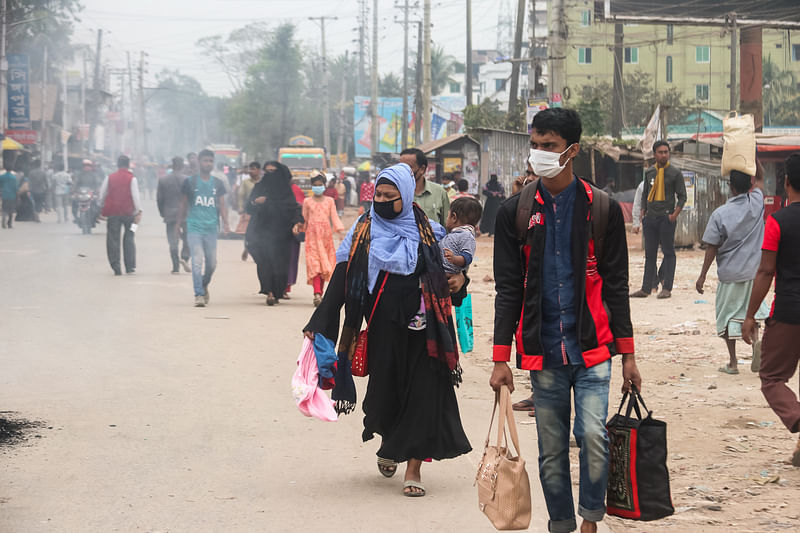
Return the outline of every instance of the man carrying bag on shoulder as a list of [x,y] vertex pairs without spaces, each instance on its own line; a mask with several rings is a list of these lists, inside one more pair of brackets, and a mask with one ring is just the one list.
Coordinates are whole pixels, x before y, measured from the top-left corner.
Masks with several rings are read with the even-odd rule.
[[539,445],[540,478],[549,514],[548,530],[554,533],[567,533],[577,529],[570,477],[569,450],[572,393],[575,399],[575,437],[581,450],[579,515],[583,517],[581,533],[593,533],[605,514],[608,467],[608,442],[606,424],[612,355],[622,355],[623,391],[628,391],[633,383],[641,391],[641,378],[636,364],[628,295],[628,258],[623,215],[619,205],[594,186],[572,174],[572,160],[580,151],[581,122],[577,113],[560,107],[539,112],[532,122],[530,166],[539,178],[501,205],[497,214],[494,247],[494,275],[496,282],[495,318],[493,358],[495,365],[489,384],[496,392],[505,384],[513,391],[513,378],[509,365],[512,336],[516,339],[517,367],[531,371]]

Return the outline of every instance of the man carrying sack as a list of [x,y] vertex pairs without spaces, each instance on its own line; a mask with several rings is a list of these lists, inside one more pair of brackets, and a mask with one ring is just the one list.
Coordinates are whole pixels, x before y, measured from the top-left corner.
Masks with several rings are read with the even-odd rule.
[[579,514],[583,517],[581,533],[594,533],[605,514],[608,468],[608,441],[606,426],[612,355],[622,354],[623,390],[629,391],[632,383],[641,391],[641,378],[636,364],[628,294],[628,258],[625,227],[621,207],[602,191],[572,173],[572,160],[580,151],[581,122],[577,112],[563,108],[540,111],[532,122],[530,163],[537,179],[502,204],[497,212],[494,246],[494,274],[496,285],[492,388],[498,392],[504,384],[513,391],[513,377],[507,362],[510,358],[512,337],[516,337],[517,367],[531,371],[539,447],[540,479],[549,515],[548,530],[554,533],[569,533],[577,528],[570,475],[569,447],[571,418],[571,399],[574,391],[575,417],[574,434],[581,450]]

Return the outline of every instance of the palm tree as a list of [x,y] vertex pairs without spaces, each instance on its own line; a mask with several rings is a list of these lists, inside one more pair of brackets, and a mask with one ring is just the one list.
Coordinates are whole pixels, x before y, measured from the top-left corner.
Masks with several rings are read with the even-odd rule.
[[763,64],[762,71],[762,76],[764,91],[763,105],[766,111],[766,125],[772,125],[776,120],[780,123],[786,120],[793,120],[789,117],[797,114],[798,110],[793,109],[796,105],[798,93],[796,86],[794,74],[790,71],[780,69],[769,57]]
[[448,84],[452,81],[450,76],[455,72],[456,60],[453,56],[446,54],[444,50],[441,46],[433,45],[431,51],[431,90],[433,95],[437,95],[441,93]]

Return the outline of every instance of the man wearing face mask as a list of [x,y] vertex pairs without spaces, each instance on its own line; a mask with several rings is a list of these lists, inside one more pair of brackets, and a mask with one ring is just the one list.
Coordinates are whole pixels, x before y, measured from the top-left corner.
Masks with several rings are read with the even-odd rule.
[[[596,187],[572,174],[572,161],[580,151],[581,120],[576,112],[561,107],[538,112],[532,123],[530,163],[532,171],[537,177],[520,192],[502,203],[496,217],[494,248],[494,273],[496,288],[493,359],[495,363],[489,385],[496,391],[504,384],[514,391],[513,377],[507,362],[511,357],[512,338],[516,337],[516,360],[518,368],[531,371],[540,455],[540,478],[549,514],[548,530],[555,533],[570,532],[577,528],[570,475],[569,434],[573,393],[575,410],[574,434],[580,449],[580,493],[578,513],[583,519],[581,533],[593,533],[604,516],[608,471],[608,440],[605,426],[613,355],[622,355],[623,390],[641,389],[641,378],[636,365],[628,295],[628,256],[624,221],[621,206]],[[602,202],[608,209],[593,208],[593,202]],[[592,221],[594,213],[608,220]]]
[[[656,165],[646,171],[642,199],[644,217],[642,223],[644,236],[646,260],[641,290],[632,293],[631,297],[642,298],[647,297],[660,281],[663,288],[656,298],[661,299],[670,298],[676,266],[676,257],[674,247],[674,237],[677,219],[687,199],[684,179],[680,170],[670,164],[670,147],[665,140],[655,142],[653,148]],[[663,253],[662,265],[657,272],[656,266],[659,244]]]
[[409,165],[415,178],[415,193],[414,202],[422,208],[429,218],[444,226],[449,213],[450,200],[445,189],[440,185],[426,180],[425,175],[428,163],[427,159],[423,152],[417,148],[410,148],[401,152],[400,162]]

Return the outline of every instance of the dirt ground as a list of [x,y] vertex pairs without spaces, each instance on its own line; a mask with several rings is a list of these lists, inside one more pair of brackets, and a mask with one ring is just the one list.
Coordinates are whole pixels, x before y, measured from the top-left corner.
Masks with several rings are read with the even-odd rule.
[[[668,423],[668,461],[675,515],[659,521],[642,523],[613,518],[604,520],[613,530],[619,532],[679,531],[714,532],[730,531],[753,532],[785,530],[800,531],[800,469],[792,467],[789,460],[796,441],[767,405],[761,393],[758,376],[750,371],[751,349],[742,342],[737,344],[740,375],[726,375],[717,370],[729,360],[724,341],[716,337],[714,303],[717,280],[715,266],[710,271],[703,296],[696,292],[695,283],[702,264],[703,250],[678,250],[676,278],[671,300],[657,300],[654,296],[631,301],[638,364],[643,377],[643,397],[655,417]],[[492,341],[494,283],[484,281],[484,277],[491,274],[492,239],[480,236],[476,262],[471,271],[477,353],[488,354]],[[640,236],[629,233],[631,288],[640,287],[644,265],[644,253],[640,246]],[[621,371],[617,362],[610,397],[610,412],[618,408],[621,397],[619,382]],[[515,398],[522,398],[520,383],[530,385],[523,372],[514,374],[518,387]],[[574,450],[573,467],[577,464],[577,454]]]

